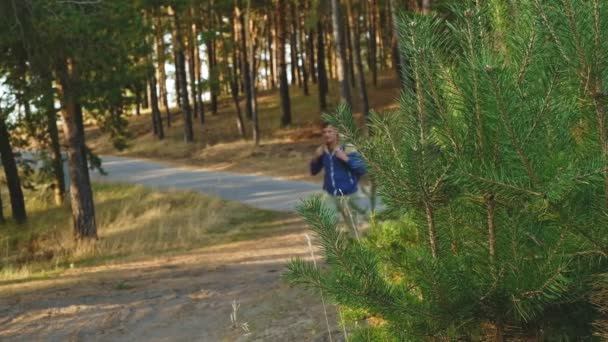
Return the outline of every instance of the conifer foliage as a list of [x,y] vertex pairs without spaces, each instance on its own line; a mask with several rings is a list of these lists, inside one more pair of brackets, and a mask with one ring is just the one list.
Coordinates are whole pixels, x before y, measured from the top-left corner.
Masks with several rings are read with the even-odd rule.
[[608,131],[606,125],[608,106],[608,5],[602,0],[526,0],[515,2],[465,0],[452,5],[442,16],[401,16],[399,48],[409,66],[402,71],[412,85],[404,88],[399,111],[371,116],[372,137],[362,137],[347,107],[340,107],[330,119],[363,154],[376,181],[387,209],[383,220],[373,220],[366,239],[353,240],[337,228],[338,221],[318,197],[304,202],[298,210],[316,233],[328,267],[321,271],[303,260],[293,260],[285,276],[291,283],[319,289],[340,306],[361,310],[375,318],[373,327],[358,331],[356,337],[366,340],[375,332],[399,340],[421,341],[429,337],[444,340],[565,340],[590,336],[600,311],[590,303],[594,279],[608,268],[607,204],[608,200]]

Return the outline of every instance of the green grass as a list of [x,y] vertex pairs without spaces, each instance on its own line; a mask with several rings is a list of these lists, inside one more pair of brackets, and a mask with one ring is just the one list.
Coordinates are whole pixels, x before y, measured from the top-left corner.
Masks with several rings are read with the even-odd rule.
[[68,206],[59,207],[53,206],[50,196],[28,193],[27,205],[29,217],[27,224],[17,225],[10,220],[0,227],[0,280],[12,280],[50,277],[68,268],[121,262],[166,254],[177,253],[212,245],[264,236],[286,227],[282,223],[290,215],[254,208],[192,192],[176,191],[156,191],[137,186],[118,184],[95,184],[94,189],[99,240],[89,245],[76,245],[72,234],[70,210]]

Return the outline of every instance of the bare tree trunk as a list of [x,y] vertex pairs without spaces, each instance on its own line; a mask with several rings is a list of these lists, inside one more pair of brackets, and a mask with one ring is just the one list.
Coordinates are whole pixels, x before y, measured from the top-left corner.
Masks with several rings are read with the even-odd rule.
[[326,45],[326,50],[325,48],[326,53],[327,63],[329,74],[329,79],[336,79],[336,67],[334,62],[336,54],[334,47],[333,36],[333,26],[330,21],[327,25],[328,29],[325,39]]
[[373,86],[377,88],[377,47],[378,43],[377,35],[376,31],[377,31],[376,13],[377,7],[377,0],[372,0],[371,8],[368,9],[370,19],[369,22],[369,36],[371,37],[368,41],[369,67],[372,74],[372,78]]
[[24,223],[27,218],[25,204],[19,175],[14,155],[12,149],[10,141],[8,129],[5,122],[6,118],[4,113],[0,112],[0,157],[6,178],[7,185],[9,190],[9,194],[13,217],[17,223]]
[[[235,107],[236,118],[237,128],[239,132],[242,139],[246,139],[246,133],[239,101],[238,92],[238,81],[237,68],[238,58],[236,54],[236,49],[233,49],[232,58],[232,67],[228,70],[229,76],[230,90]],[[233,41],[236,41],[237,29],[236,25],[232,25],[232,33]]]
[[49,143],[52,159],[52,166],[54,179],[53,184],[56,205],[60,205],[64,203],[65,195],[65,178],[58,130],[57,123],[57,112],[54,106],[54,91],[52,83],[52,76],[49,69],[47,74],[45,73],[43,82],[45,90],[44,99],[44,108],[47,124],[47,130],[50,139]]
[[70,177],[70,195],[75,239],[79,240],[96,239],[97,235],[93,195],[88,171],[82,113],[76,101],[76,96],[73,81],[75,75],[73,61],[69,58],[59,63],[57,72],[60,86],[64,135],[67,141],[67,152]]
[[356,66],[357,74],[357,85],[361,102],[361,110],[367,122],[369,121],[369,104],[365,78],[361,56],[359,23],[357,19],[359,13],[357,13],[353,10],[351,0],[346,0],[347,9],[348,15],[347,13],[350,29],[350,38],[353,48],[353,62]]
[[[0,224],[4,224],[6,222],[5,219],[3,210],[2,195],[1,191],[0,192]],[[1,187],[0,189],[1,190]]]
[[140,116],[141,114],[141,90],[139,86],[136,86],[135,89],[135,101],[136,109],[135,107],[136,116]]
[[390,9],[389,13],[392,13],[391,19],[392,33],[391,48],[392,46],[392,57],[393,67],[396,72],[401,84],[405,81],[403,77],[403,69],[404,65],[399,48],[398,43],[397,20],[397,9],[395,0],[389,0]]
[[305,96],[309,96],[308,79],[308,72],[307,67],[306,58],[311,58],[307,50],[305,54],[306,38],[306,31],[301,26],[300,18],[298,17],[296,20],[296,27],[299,34],[298,40],[300,44],[299,56],[300,62],[301,60],[301,65],[300,69],[302,74],[302,79],[303,91]]
[[[202,81],[202,63],[198,43],[197,37],[195,34],[195,38],[194,61],[195,61],[194,66],[195,78],[196,86],[196,96],[194,101],[196,102],[198,110],[198,114],[200,118],[200,122],[202,125],[205,121],[205,108],[203,98],[203,91],[201,87]],[[211,75],[211,65],[208,73]],[[202,27],[202,24],[199,24],[199,27]],[[215,72],[215,68],[213,71]]]
[[318,81],[317,74],[315,56],[314,42],[315,38],[315,33],[313,29],[308,30],[307,49],[307,54],[309,67],[309,71],[313,84],[317,84],[317,79]]
[[249,63],[247,48],[248,43],[246,39],[247,35],[246,34],[245,13],[241,10],[238,5],[235,8],[235,12],[237,17],[239,21],[241,48],[239,51],[241,55],[241,71],[243,79],[243,89],[246,96],[246,114],[248,119],[252,119],[252,110],[253,112],[252,104],[251,83],[252,83],[250,70],[252,66]]
[[193,106],[192,114],[193,112],[193,118],[197,118],[199,113],[198,103],[197,98],[197,89],[195,61],[196,55],[195,49],[198,49],[198,45],[195,41],[197,33],[196,25],[193,19],[194,16],[191,8],[186,19],[187,23],[186,39],[187,39],[187,58],[188,71],[190,90],[190,102]]
[[269,79],[270,89],[276,89],[276,69],[275,58],[274,54],[273,43],[275,39],[275,20],[271,17],[269,19],[269,27],[267,37],[267,44],[268,60],[269,64],[268,68],[267,77],[269,74]]
[[249,43],[249,56],[250,58],[249,63],[251,67],[250,84],[251,103],[250,104],[252,112],[252,135],[255,146],[258,146],[260,141],[259,120],[257,110],[256,80],[257,68],[255,57],[255,42],[257,37],[252,35],[254,31],[254,22],[251,16],[251,10],[248,5],[247,12],[247,18],[246,22],[248,26],[245,37],[247,42]]
[[162,121],[162,117],[160,111],[158,103],[158,99],[156,86],[157,80],[154,72],[151,72],[149,78],[149,88],[151,104],[152,116],[153,118],[154,130],[159,140],[164,139],[164,133]]
[[323,26],[320,18],[317,23],[317,65],[318,81],[319,101],[321,113],[322,112],[327,110],[327,102],[326,98],[328,90],[328,80],[325,65],[325,50],[324,35]]
[[[289,1],[286,6],[292,5],[289,7],[290,11],[290,22],[289,26],[290,28],[287,32],[286,28],[283,28],[285,34],[289,33],[290,57],[291,83],[292,84],[298,84],[299,87],[301,87],[301,81],[299,76],[297,60],[297,50],[295,20],[295,5]],[[287,12],[284,14],[287,15]]]
[[291,106],[289,92],[289,87],[287,77],[286,53],[285,49],[286,39],[286,33],[285,29],[286,27],[285,16],[286,12],[285,5],[285,0],[278,0],[278,16],[279,20],[278,27],[278,39],[279,41],[277,54],[279,55],[280,71],[279,77],[280,81],[281,114],[281,126],[284,127],[290,125],[292,121],[291,114]]
[[340,86],[340,92],[341,102],[345,103],[352,108],[352,101],[350,89],[346,51],[346,46],[344,38],[344,32],[341,20],[342,16],[341,15],[340,4],[339,0],[331,0],[332,11],[333,33],[336,46],[337,57],[336,61],[338,78]]
[[156,45],[157,64],[158,64],[157,68],[159,76],[158,82],[159,84],[159,90],[161,99],[166,112],[167,122],[167,127],[171,127],[171,116],[166,85],[166,80],[167,80],[165,68],[165,61],[166,47],[162,35],[162,31],[160,27],[160,20],[159,18],[157,26],[156,42],[155,47]]
[[345,34],[344,38],[346,42],[347,62],[349,76],[349,80],[352,88],[356,88],[356,80],[355,76],[354,67],[353,48],[352,43],[349,37],[351,36],[351,32],[354,28],[349,24],[349,20],[345,20],[345,29],[344,34]]
[[177,11],[173,9],[174,27],[174,44],[176,52],[176,77],[179,81],[179,98],[180,98],[182,114],[184,118],[184,142],[193,142],[194,138],[192,120],[192,113],[189,101],[187,80],[186,75],[186,71],[184,47],[183,41],[181,35],[181,30],[179,25],[180,21]]
[[[217,67],[216,46],[216,42],[215,35],[214,35],[208,39],[206,44],[207,48],[208,69],[210,85],[209,90],[210,93],[211,109],[212,114],[215,115],[218,113],[218,104],[219,82],[219,71]],[[216,22],[215,15],[212,8],[209,8],[209,17],[211,27],[214,31]],[[202,80],[201,69],[199,64],[199,75],[201,82]],[[201,95],[201,108],[203,108],[203,101]],[[203,113],[205,111],[202,109]],[[211,4],[214,2],[210,2]]]

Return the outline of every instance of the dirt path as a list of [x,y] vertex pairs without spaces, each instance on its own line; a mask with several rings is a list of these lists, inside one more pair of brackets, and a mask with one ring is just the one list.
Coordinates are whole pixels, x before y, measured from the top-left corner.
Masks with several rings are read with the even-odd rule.
[[[303,230],[291,231],[280,236],[213,247],[178,256],[164,257],[147,261],[71,270],[54,279],[15,283],[0,283],[0,340],[15,341],[283,341],[326,341],[327,335],[322,306],[318,296],[287,286],[280,278],[286,262],[294,256],[308,257]],[[237,327],[232,326],[230,318],[233,300],[239,305],[237,312]],[[335,307],[329,309],[336,342],[339,337],[335,320]]]

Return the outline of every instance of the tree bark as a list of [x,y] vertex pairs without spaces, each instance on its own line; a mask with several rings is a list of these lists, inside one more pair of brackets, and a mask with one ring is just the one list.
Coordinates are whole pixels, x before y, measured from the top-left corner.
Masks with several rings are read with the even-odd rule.
[[[3,210],[2,194],[0,190],[0,224],[4,224],[6,222]],[[1,191],[1,187],[0,189]]]
[[338,78],[340,86],[340,95],[341,101],[352,108],[352,101],[350,89],[346,51],[346,46],[344,38],[344,32],[341,20],[341,12],[339,0],[331,0],[332,12],[333,32],[337,55],[336,62]]
[[258,146],[260,141],[259,120],[257,110],[256,80],[257,68],[255,58],[255,46],[256,36],[252,37],[251,35],[254,30],[254,25],[253,18],[251,18],[251,10],[248,5],[247,12],[247,18],[246,22],[248,26],[245,37],[247,42],[249,43],[249,63],[251,67],[250,83],[250,87],[249,91],[251,95],[250,103],[252,116],[252,136],[255,146]]
[[301,69],[303,91],[305,96],[309,96],[308,79],[308,73],[307,68],[306,57],[310,58],[308,52],[305,53],[306,40],[306,31],[301,26],[300,18],[298,16],[296,23],[296,27],[299,34],[298,39],[300,45],[299,54],[298,54],[301,64],[300,71]]
[[5,120],[5,115],[0,112],[0,157],[6,178],[7,185],[9,190],[9,194],[12,211],[12,215],[16,222],[20,224],[25,222],[27,218],[24,198],[17,166],[11,145],[8,129]]
[[[216,44],[215,34],[207,40],[208,70],[210,85],[209,89],[211,105],[211,111],[213,115],[217,115],[218,105],[219,81],[219,75],[217,67]],[[209,18],[211,29],[214,33],[216,20],[213,8],[209,8]],[[199,73],[200,81],[202,82],[201,66],[202,62],[199,66]],[[203,100],[201,95],[201,108],[204,108]],[[213,6],[213,0],[209,3]]]
[[291,114],[291,108],[289,92],[289,87],[287,77],[286,53],[285,49],[286,39],[285,4],[285,0],[278,0],[278,16],[279,20],[278,27],[278,39],[279,41],[277,54],[279,55],[280,73],[279,72],[280,86],[281,110],[281,126],[284,127],[290,125],[292,121]]
[[159,109],[157,91],[156,85],[157,81],[154,72],[151,72],[149,79],[149,87],[151,104],[152,114],[154,125],[154,130],[159,140],[164,139],[164,133],[162,121],[162,117]]
[[317,65],[319,97],[320,110],[322,112],[327,110],[327,102],[326,98],[328,90],[328,81],[327,74],[325,66],[325,47],[323,26],[320,18],[317,23]]
[[353,49],[353,61],[356,66],[357,75],[357,87],[359,91],[359,95],[361,102],[361,110],[365,118],[366,122],[369,122],[369,103],[361,55],[360,40],[360,33],[358,21],[355,19],[359,16],[354,10],[352,4],[352,0],[346,0],[349,24],[350,28],[350,38]]
[[181,108],[184,119],[184,142],[194,142],[192,119],[192,113],[189,101],[186,74],[184,47],[181,35],[181,31],[179,26],[180,20],[177,12],[174,8],[173,12],[174,24],[174,44],[176,52],[176,77],[179,81],[179,96],[181,104]]
[[432,0],[422,0],[422,13],[426,15],[427,14],[429,14]]
[[[267,39],[267,45],[269,68],[269,75],[267,72],[267,76],[270,75],[269,78],[270,89],[276,89],[276,66],[273,46],[273,42],[275,41],[276,32],[275,31],[275,24],[274,24],[276,20],[273,20],[271,16],[269,19],[270,20]],[[276,44],[275,47],[276,49]]]
[[197,30],[196,24],[193,19],[194,15],[190,11],[187,22],[188,26],[187,34],[188,66],[188,71],[190,83],[190,101],[193,106],[193,117],[197,118],[200,113],[197,93],[198,93],[197,85],[196,68],[196,60],[197,55],[196,51],[198,48],[198,43],[196,42]]
[[162,31],[160,25],[160,18],[158,21],[156,32],[155,43],[157,59],[157,69],[159,77],[158,78],[160,97],[162,101],[163,106],[166,112],[166,117],[167,127],[171,127],[171,116],[166,85],[167,78],[165,68],[165,61],[166,47],[162,35]]
[[372,74],[372,78],[373,86],[377,87],[377,37],[377,24],[376,20],[377,0],[372,0],[371,8],[368,9],[370,19],[369,20],[369,36],[371,37],[368,41],[369,67]]
[[247,48],[248,43],[246,39],[245,13],[241,10],[238,5],[235,7],[236,15],[239,21],[241,49],[239,51],[241,55],[241,71],[243,79],[243,89],[246,96],[246,114],[248,119],[252,119],[252,113],[253,109],[251,105],[252,105],[251,82],[252,84],[250,67],[252,67],[249,63],[248,53]]
[[70,177],[70,194],[74,232],[76,240],[97,239],[97,234],[93,196],[87,165],[84,131],[82,121],[82,113],[77,103],[74,85],[74,67],[73,62],[69,57],[59,63],[57,73],[60,86],[64,135],[67,141],[67,152]]
[[344,34],[345,34],[344,38],[346,41],[347,62],[349,76],[349,80],[352,88],[356,88],[356,81],[354,67],[355,64],[353,56],[353,48],[352,43],[350,38],[353,28],[350,24],[348,17],[345,21],[345,29]]
[[[235,108],[237,128],[239,132],[242,139],[246,139],[246,133],[239,101],[238,92],[238,81],[237,68],[238,58],[236,54],[236,49],[233,49],[232,58],[232,68],[228,72],[230,73],[229,77],[230,89]],[[233,24],[232,36],[234,41],[236,41],[237,29]]]
[[60,142],[57,124],[57,112],[54,106],[54,90],[52,84],[52,80],[50,72],[44,76],[44,85],[45,89],[44,100],[44,107],[47,123],[47,130],[50,139],[49,143],[51,151],[52,161],[52,166],[54,178],[53,185],[56,205],[60,205],[64,203],[65,195],[65,178],[62,159]]
[[393,67],[396,72],[402,86],[404,82],[403,68],[404,64],[399,49],[398,43],[397,20],[397,6],[395,0],[389,0],[390,10],[391,15],[392,37],[391,43],[392,53],[392,59]]
[[[195,40],[194,59],[195,63],[194,64],[195,79],[196,85],[196,96],[194,101],[196,102],[198,110],[198,114],[200,118],[200,122],[202,125],[205,121],[205,108],[203,98],[203,89],[201,88],[202,80],[202,63],[198,43],[197,37],[195,34],[194,42]],[[202,27],[202,23],[201,25],[200,22],[198,27]],[[211,70],[208,71],[211,73]]]

